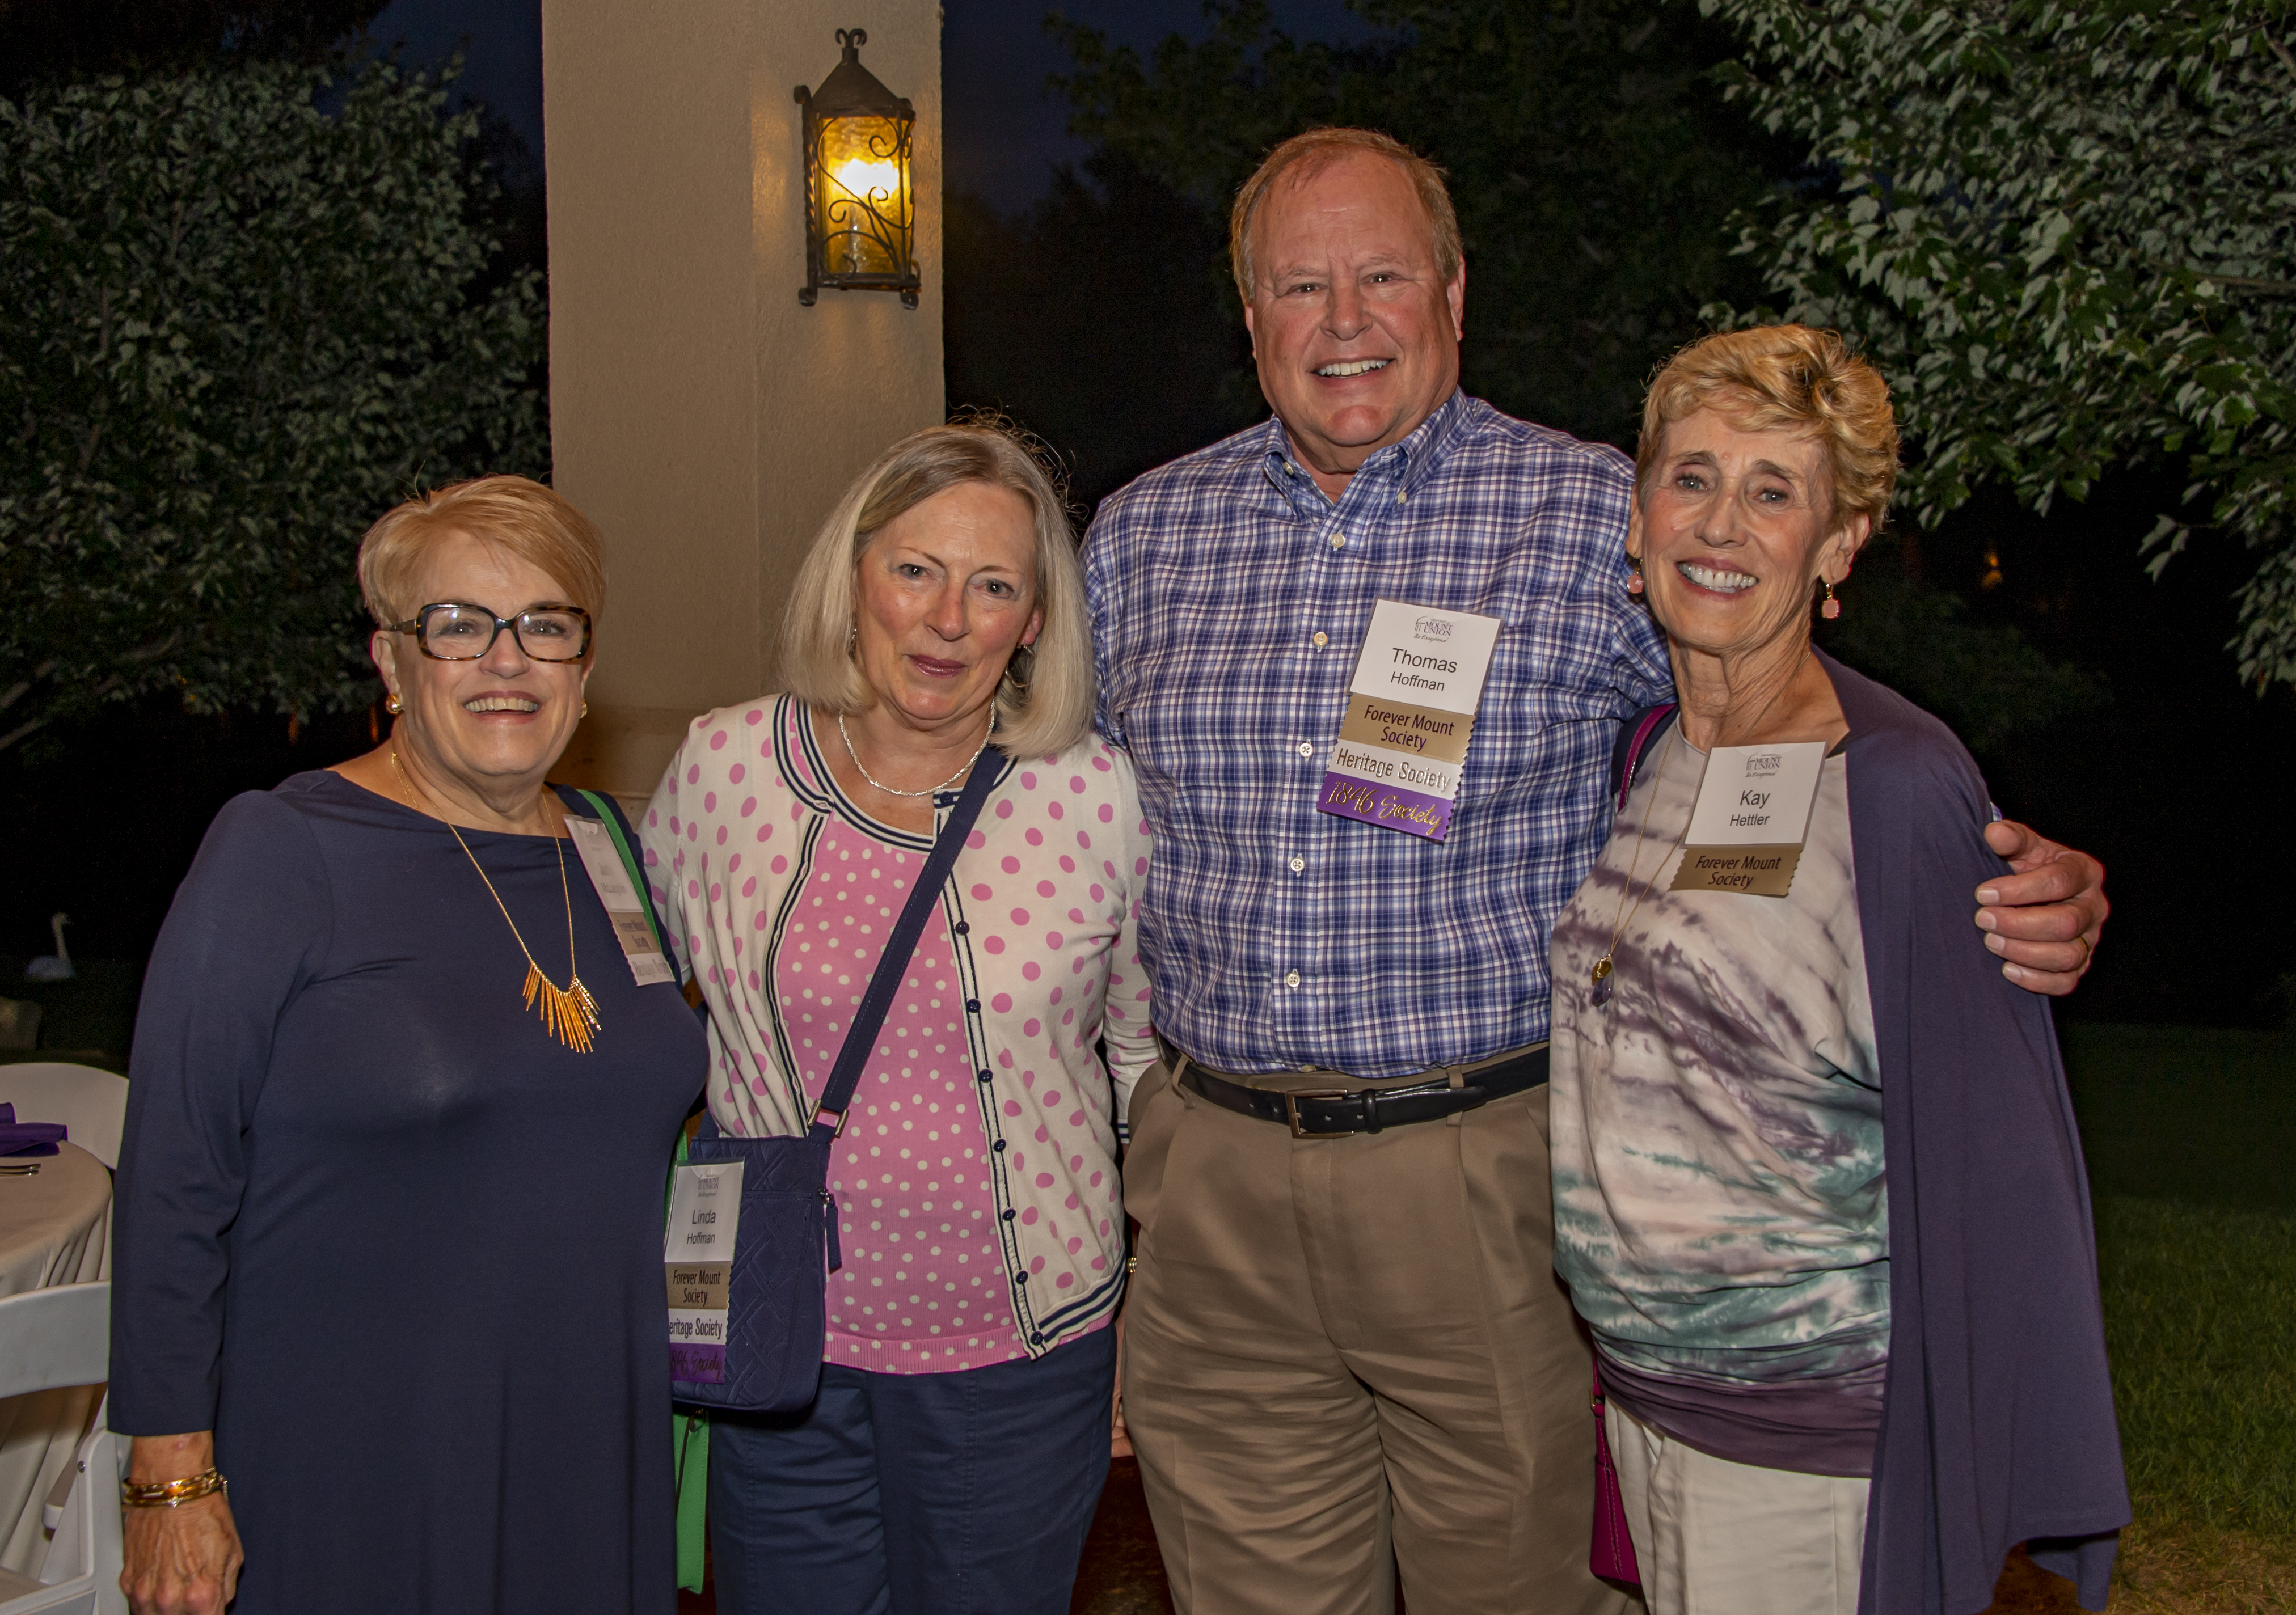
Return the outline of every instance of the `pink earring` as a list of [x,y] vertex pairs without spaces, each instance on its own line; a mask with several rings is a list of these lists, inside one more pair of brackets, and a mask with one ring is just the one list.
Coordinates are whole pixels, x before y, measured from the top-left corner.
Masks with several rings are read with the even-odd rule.
[[1644,593],[1644,586],[1640,558],[1629,555],[1628,560],[1630,573],[1627,586],[1629,594],[1638,595]]
[[1833,588],[1830,582],[1825,582],[1823,586],[1824,589],[1824,598],[1820,607],[1820,615],[1828,619],[1838,619],[1841,613],[1841,604],[1835,595]]

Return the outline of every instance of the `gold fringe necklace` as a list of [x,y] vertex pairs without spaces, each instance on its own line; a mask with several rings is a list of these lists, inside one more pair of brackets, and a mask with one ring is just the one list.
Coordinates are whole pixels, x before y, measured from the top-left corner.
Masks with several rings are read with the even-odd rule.
[[[498,893],[450,818],[443,820],[487,887],[529,964],[523,988],[525,1008],[538,1008],[546,1032],[575,1052],[591,1052],[594,1034],[602,1026],[595,1000],[578,976],[570,889],[565,871],[562,837],[554,836],[566,906],[569,935],[570,985],[562,989],[551,981],[533,956]],[[414,791],[393,747],[390,753],[391,764],[413,805]]]

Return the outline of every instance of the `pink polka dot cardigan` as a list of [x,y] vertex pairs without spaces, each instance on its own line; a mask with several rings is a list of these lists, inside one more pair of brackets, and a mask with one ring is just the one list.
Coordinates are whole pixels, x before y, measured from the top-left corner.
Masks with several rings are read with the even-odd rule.
[[[1151,849],[1128,759],[1095,735],[1057,758],[1007,760],[911,960],[831,1160],[845,1267],[830,1282],[827,1359],[885,1373],[944,1372],[1033,1356],[1107,1324],[1122,1290],[1123,1215],[1114,1157],[1131,1086],[1156,1057],[1136,925]],[[793,1135],[805,1127],[930,840],[870,820],[839,789],[795,699],[769,697],[695,719],[639,827],[648,879],[680,965],[697,978],[709,1010],[709,1109],[720,1127],[739,1136]]]

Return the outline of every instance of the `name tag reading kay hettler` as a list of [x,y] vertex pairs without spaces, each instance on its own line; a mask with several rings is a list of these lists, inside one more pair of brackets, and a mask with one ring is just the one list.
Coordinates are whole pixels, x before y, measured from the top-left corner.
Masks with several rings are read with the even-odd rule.
[[1710,754],[1672,890],[1714,890],[1784,898],[1790,891],[1807,833],[1826,751],[1822,742],[1717,748]]
[[679,1166],[676,1168],[665,1243],[668,1332],[673,1379],[721,1384],[725,1378],[730,1269],[738,1233],[744,1163],[736,1160]]
[[1447,836],[1476,713],[1501,625],[1497,618],[1383,600],[1377,601],[1349,688],[1349,701],[1321,787],[1316,809],[1440,842]]

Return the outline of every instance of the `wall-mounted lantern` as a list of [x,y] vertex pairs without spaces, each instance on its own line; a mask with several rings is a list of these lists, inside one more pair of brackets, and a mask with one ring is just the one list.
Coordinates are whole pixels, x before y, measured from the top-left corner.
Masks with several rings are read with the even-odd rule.
[[906,307],[917,307],[921,281],[914,256],[914,199],[911,176],[911,143],[915,114],[909,100],[895,95],[858,61],[858,50],[867,40],[864,29],[836,30],[843,59],[816,92],[796,86],[793,97],[800,104],[807,193],[807,283],[799,293],[800,303],[812,307],[821,288],[898,291]]

